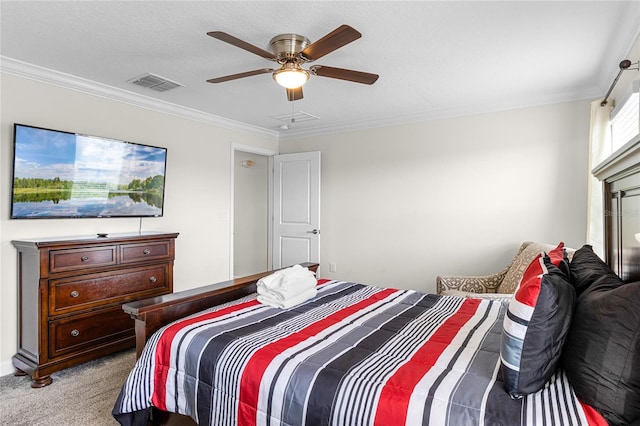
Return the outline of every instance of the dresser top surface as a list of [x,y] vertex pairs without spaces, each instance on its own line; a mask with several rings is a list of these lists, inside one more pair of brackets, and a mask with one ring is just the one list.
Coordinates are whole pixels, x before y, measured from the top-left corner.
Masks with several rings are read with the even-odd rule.
[[27,245],[41,247],[74,244],[105,244],[125,242],[131,242],[170,238],[171,239],[176,238],[180,233],[174,233],[147,231],[148,232],[132,233],[96,234],[75,236],[48,237],[44,238],[12,240],[13,246]]

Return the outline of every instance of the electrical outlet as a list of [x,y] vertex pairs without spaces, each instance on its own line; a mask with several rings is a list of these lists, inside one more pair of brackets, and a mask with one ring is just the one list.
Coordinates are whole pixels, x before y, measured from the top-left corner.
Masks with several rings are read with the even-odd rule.
[[329,271],[333,273],[335,273],[337,270],[336,263],[331,262],[329,265]]

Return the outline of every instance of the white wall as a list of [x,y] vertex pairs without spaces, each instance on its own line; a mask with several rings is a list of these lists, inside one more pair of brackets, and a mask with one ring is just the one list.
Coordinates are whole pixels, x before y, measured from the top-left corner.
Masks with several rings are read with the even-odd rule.
[[[381,285],[435,291],[435,276],[442,274],[484,274],[496,272],[508,263],[522,241],[531,240],[555,243],[561,240],[570,246],[580,247],[586,239],[586,205],[588,158],[589,102],[572,102],[554,105],[438,121],[280,142],[280,153],[318,150],[322,152],[322,211],[321,276]],[[336,264],[337,273],[328,273],[329,262]]]
[[0,375],[12,372],[10,360],[16,350],[17,313],[16,254],[10,240],[26,238],[124,232],[138,232],[139,219],[9,220],[10,183],[12,170],[12,127],[15,122],[62,130],[74,131],[168,148],[165,196],[165,212],[163,218],[144,218],[142,225],[143,231],[155,230],[181,233],[176,242],[176,257],[174,273],[174,290],[178,291],[229,279],[230,248],[231,174],[230,167],[231,145],[239,144],[277,152],[278,142],[261,136],[223,129],[219,127],[174,116],[2,73],[1,77],[0,168],[0,289],[2,293],[0,300]]

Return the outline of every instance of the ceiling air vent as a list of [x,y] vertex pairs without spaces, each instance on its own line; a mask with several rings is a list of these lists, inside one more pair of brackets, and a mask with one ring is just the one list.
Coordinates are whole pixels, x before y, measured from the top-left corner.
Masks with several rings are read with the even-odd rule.
[[273,117],[286,123],[296,123],[310,121],[319,119],[319,117],[312,115],[302,111],[300,111],[281,115]]
[[157,75],[151,73],[147,73],[129,80],[128,82],[138,86],[144,87],[159,92],[163,92],[179,87],[183,87],[184,85],[178,83]]

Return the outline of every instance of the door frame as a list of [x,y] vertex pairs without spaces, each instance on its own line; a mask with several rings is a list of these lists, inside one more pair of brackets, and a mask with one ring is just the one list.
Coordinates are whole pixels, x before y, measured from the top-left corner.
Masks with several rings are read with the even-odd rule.
[[[273,166],[273,156],[280,153],[276,150],[257,147],[231,142],[230,165],[230,199],[229,203],[230,207],[229,220],[229,269],[228,276],[230,280],[234,279],[234,253],[235,205],[234,201],[235,195],[235,152],[239,151],[266,156],[268,161],[268,170],[272,170]],[[268,174],[268,187],[267,191],[268,217],[273,218],[273,177],[271,171]],[[268,222],[268,233],[267,237],[268,241],[267,256],[268,265],[271,265],[272,260],[271,255],[271,249],[273,233],[273,225],[271,219]]]

